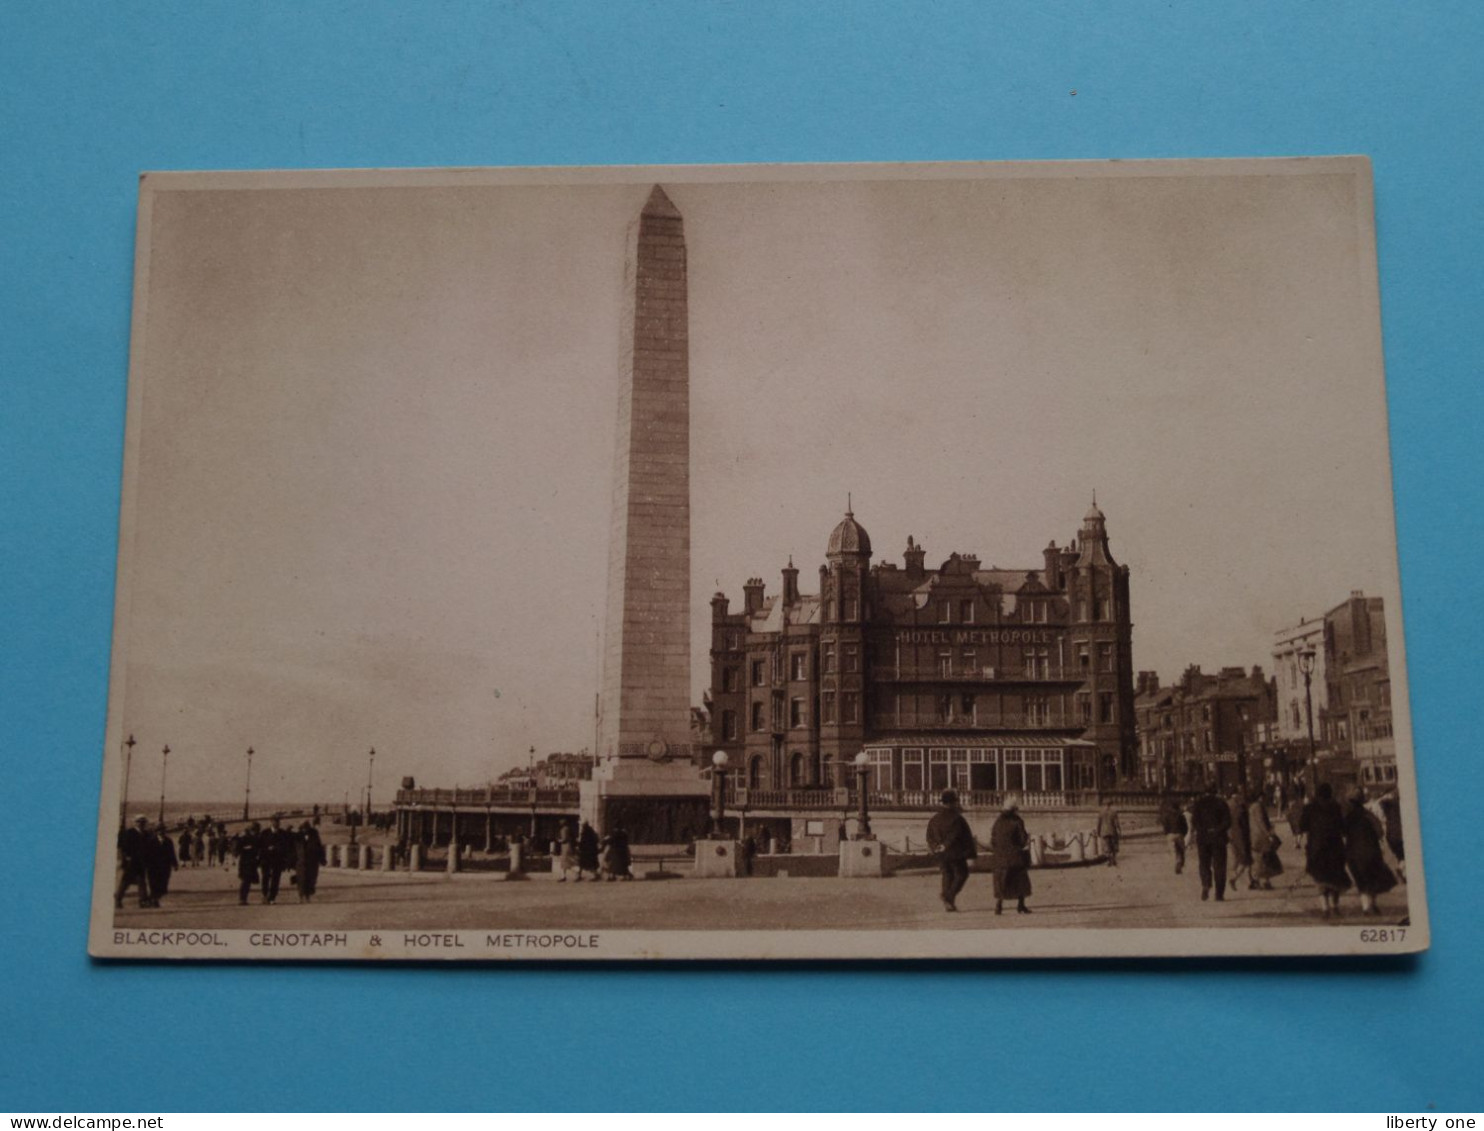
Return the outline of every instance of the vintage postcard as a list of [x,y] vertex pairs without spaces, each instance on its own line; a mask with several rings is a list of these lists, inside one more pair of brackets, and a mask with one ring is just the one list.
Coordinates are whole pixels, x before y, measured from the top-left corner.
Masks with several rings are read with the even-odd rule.
[[94,956],[165,959],[788,959],[1400,953],[1428,946],[1391,486],[1369,162],[1347,157],[1282,160],[149,174],[142,178],[114,644],[90,936]]

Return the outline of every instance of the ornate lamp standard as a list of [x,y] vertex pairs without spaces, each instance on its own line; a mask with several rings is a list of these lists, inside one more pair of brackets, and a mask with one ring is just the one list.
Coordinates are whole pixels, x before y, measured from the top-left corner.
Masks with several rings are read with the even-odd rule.
[[125,769],[120,809],[120,823],[123,828],[127,821],[126,814],[128,803],[128,794],[132,760],[132,750],[136,743],[135,738],[131,733],[123,744],[125,752]]
[[162,750],[162,774],[159,816],[159,822],[163,827],[165,819],[166,777],[168,766],[168,756],[171,751],[167,743]]
[[245,823],[249,820],[250,806],[252,761],[255,750],[250,745],[246,752],[247,760],[247,769],[244,804],[242,818]]
[[857,818],[858,824],[857,839],[863,840],[872,839],[869,820],[868,805],[868,784],[869,770],[867,753],[862,749],[854,758],[858,798]]
[[1298,664],[1304,680],[1306,707],[1306,716],[1309,750],[1310,790],[1316,789],[1318,784],[1317,763],[1317,755],[1314,736],[1311,683],[1316,660],[1316,650],[1311,647],[1301,651],[1298,655]]
[[729,757],[725,750],[716,750],[712,756],[713,772],[712,778],[713,808],[713,823],[712,838],[720,838],[724,836],[725,802],[725,786]]
[[368,772],[368,780],[366,790],[365,816],[369,822],[372,810],[372,792],[375,750],[373,746],[369,751]]

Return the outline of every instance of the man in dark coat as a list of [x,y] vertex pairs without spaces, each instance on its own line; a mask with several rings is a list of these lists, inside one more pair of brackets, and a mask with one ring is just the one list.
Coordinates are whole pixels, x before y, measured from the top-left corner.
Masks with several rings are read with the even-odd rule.
[[239,885],[239,904],[247,905],[249,892],[259,879],[259,871],[258,867],[260,828],[257,822],[253,822],[234,839],[234,851],[236,856]]
[[137,815],[132,827],[121,829],[117,839],[117,867],[114,897],[115,908],[122,908],[124,894],[130,886],[137,886],[140,908],[146,908],[153,905],[148,875],[149,853],[148,819],[142,815]]
[[960,809],[956,792],[949,790],[941,794],[942,807],[929,822],[926,836],[930,849],[939,856],[942,880],[941,897],[946,911],[956,912],[956,897],[967,881],[969,870],[969,861],[977,856],[977,847],[971,830]]
[[1024,823],[1018,812],[1019,796],[1013,793],[1006,796],[1004,808],[995,821],[990,834],[990,843],[993,865],[993,880],[996,914],[1002,914],[1004,899],[1017,899],[1016,913],[1031,913],[1024,900],[1032,893],[1029,875],[1030,853],[1030,840]]
[[1232,816],[1229,806],[1219,795],[1216,786],[1212,783],[1192,805],[1191,822],[1195,831],[1202,900],[1208,899],[1214,883],[1216,901],[1223,901],[1226,885],[1226,863],[1228,840],[1232,822]]
[[258,837],[258,865],[260,876],[260,886],[264,904],[274,904],[279,891],[283,871],[292,861],[292,836],[281,825],[281,819],[276,813],[271,819],[271,827],[261,830]]
[[149,875],[152,897],[157,906],[159,899],[168,893],[171,876],[178,864],[174,843],[163,824],[149,841]]
[[1317,883],[1321,892],[1323,915],[1327,919],[1339,914],[1339,895],[1350,887],[1350,880],[1346,870],[1345,833],[1344,813],[1334,799],[1331,784],[1324,782],[1317,787],[1314,800],[1304,807],[1300,828],[1306,836],[1306,871]]

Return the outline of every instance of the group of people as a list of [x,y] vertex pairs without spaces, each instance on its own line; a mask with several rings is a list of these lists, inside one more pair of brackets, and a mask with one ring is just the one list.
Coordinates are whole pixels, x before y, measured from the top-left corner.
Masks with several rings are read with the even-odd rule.
[[634,880],[631,869],[632,857],[628,832],[620,825],[601,837],[588,821],[583,821],[579,830],[574,822],[564,822],[551,848],[561,883],[575,872],[575,882],[581,882],[589,872],[593,881]]
[[307,820],[296,830],[284,827],[280,816],[275,815],[266,829],[256,820],[232,837],[223,823],[191,820],[174,839],[165,823],[152,827],[146,816],[138,814],[130,825],[120,830],[117,840],[118,853],[114,905],[121,909],[127,891],[136,889],[140,908],[157,908],[168,893],[172,874],[182,867],[219,863],[226,867],[229,852],[236,865],[239,903],[246,904],[254,885],[261,885],[262,901],[269,905],[277,900],[284,871],[290,871],[300,902],[310,902],[316,890],[319,869],[326,859],[325,850],[316,828]]
[[[1286,815],[1291,834],[1305,852],[1306,872],[1320,888],[1323,917],[1330,918],[1340,914],[1339,896],[1353,885],[1360,894],[1362,915],[1379,915],[1375,898],[1395,886],[1398,878],[1386,861],[1381,845],[1385,843],[1398,862],[1404,859],[1399,812],[1394,798],[1382,806],[1383,820],[1368,809],[1362,787],[1352,787],[1343,806],[1335,797],[1330,783],[1320,783],[1311,801],[1297,796]],[[1248,890],[1271,890],[1273,878],[1285,871],[1277,850],[1283,842],[1275,828],[1262,792],[1234,790],[1225,798],[1213,784],[1182,808],[1170,798],[1160,808],[1161,827],[1171,846],[1176,874],[1183,872],[1188,846],[1196,848],[1202,899],[1224,900],[1228,886],[1235,888],[1245,872]]]
[[318,831],[311,822],[305,821],[296,829],[285,828],[279,815],[274,815],[266,829],[257,820],[249,824],[232,842],[232,850],[236,860],[239,903],[245,905],[255,885],[260,887],[262,903],[273,904],[277,901],[284,872],[289,871],[299,902],[310,902],[316,893],[319,869],[326,863],[326,852]]
[[[995,915],[1003,914],[1005,900],[1015,899],[1017,914],[1032,913],[1025,901],[1032,893],[1029,871],[1031,861],[1030,838],[1019,812],[1019,795],[1012,793],[1006,796],[1003,808],[991,828],[989,848],[992,856]],[[978,846],[970,826],[961,809],[956,791],[948,790],[941,795],[941,807],[929,822],[926,837],[930,849],[939,858],[941,877],[941,898],[946,912],[957,912],[956,900],[968,878],[971,860],[977,858]]]
[[1224,901],[1228,887],[1234,889],[1245,874],[1248,890],[1271,890],[1273,879],[1285,870],[1277,851],[1282,842],[1274,828],[1263,792],[1233,790],[1224,798],[1214,784],[1195,797],[1183,809],[1173,797],[1167,797],[1160,806],[1159,823],[1172,848],[1175,874],[1183,873],[1188,849],[1194,847],[1197,854],[1202,900],[1211,899],[1213,887],[1216,901]]

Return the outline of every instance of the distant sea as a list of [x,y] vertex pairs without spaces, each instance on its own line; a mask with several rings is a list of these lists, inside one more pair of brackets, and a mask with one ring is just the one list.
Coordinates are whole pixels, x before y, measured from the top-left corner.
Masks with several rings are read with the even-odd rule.
[[[166,824],[172,826],[183,824],[187,819],[193,817],[199,821],[209,815],[214,821],[241,822],[243,814],[243,803],[240,797],[235,800],[200,801],[196,800],[174,801],[167,799],[164,809]],[[250,808],[250,820],[264,820],[278,813],[288,816],[311,815],[315,801],[260,801],[253,799]],[[130,802],[126,816],[130,819],[136,814],[143,814],[153,823],[158,819],[160,808],[158,797],[152,800],[136,798]],[[321,812],[339,816],[342,806],[338,803],[332,808],[321,802]]]

